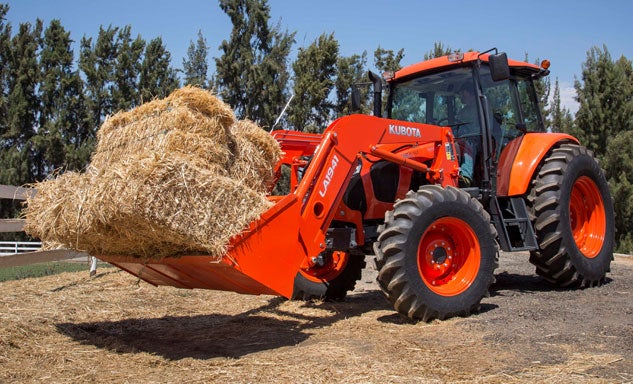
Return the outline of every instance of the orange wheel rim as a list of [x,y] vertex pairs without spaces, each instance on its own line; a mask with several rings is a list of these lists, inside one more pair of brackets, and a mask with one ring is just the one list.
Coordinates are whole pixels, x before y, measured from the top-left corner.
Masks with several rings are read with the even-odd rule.
[[339,275],[345,268],[349,259],[348,253],[339,251],[335,251],[326,261],[325,265],[321,266],[316,265],[308,269],[301,269],[300,272],[304,277],[311,281],[318,282],[331,281]]
[[418,267],[420,275],[427,287],[437,294],[444,296],[454,296],[463,292],[471,286],[478,274],[481,258],[480,243],[475,233],[467,223],[460,219],[449,217],[439,219],[432,223],[422,236],[418,248]]
[[604,204],[599,189],[593,180],[586,176],[582,176],[576,180],[571,193],[570,206],[570,220],[571,228],[574,240],[579,250],[588,258],[593,258],[597,256],[602,248],[604,242],[606,230],[606,216]]

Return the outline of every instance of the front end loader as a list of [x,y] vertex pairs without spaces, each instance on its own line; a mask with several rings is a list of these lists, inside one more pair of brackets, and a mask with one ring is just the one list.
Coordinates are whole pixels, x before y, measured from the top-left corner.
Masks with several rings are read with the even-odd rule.
[[[374,116],[356,114],[336,119],[321,135],[283,130],[271,132],[285,153],[275,168],[279,194],[268,197],[275,204],[239,236],[232,238],[228,253],[219,258],[198,254],[152,261],[106,254],[97,256],[154,285],[226,290],[250,294],[272,294],[294,299],[323,298],[339,301],[353,288],[365,265],[364,254],[374,253],[380,288],[398,312],[416,321],[467,315],[477,310],[493,282],[500,251],[528,251],[538,274],[551,283],[568,287],[601,285],[609,269],[614,243],[614,210],[606,179],[593,154],[568,134],[546,132],[536,97],[535,82],[549,73],[546,64],[541,66],[506,59],[506,54],[494,52],[454,54],[418,63],[382,77],[370,73],[374,88]],[[387,92],[387,104],[382,108],[383,85]]]

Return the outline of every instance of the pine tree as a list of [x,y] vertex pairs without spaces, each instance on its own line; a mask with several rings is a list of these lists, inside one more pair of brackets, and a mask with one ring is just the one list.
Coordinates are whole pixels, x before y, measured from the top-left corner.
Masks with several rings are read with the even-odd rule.
[[[402,68],[401,62],[404,57],[404,49],[400,49],[396,54],[393,50],[388,50],[384,49],[379,46],[374,52],[374,65],[377,69],[379,74],[383,74],[387,72],[395,72]],[[382,103],[383,109],[387,104],[387,98],[388,96],[386,92],[383,92]]]
[[167,50],[163,43],[162,38],[158,37],[151,40],[147,45],[141,66],[139,87],[141,102],[147,102],[155,98],[162,98],[167,96],[174,90],[179,87],[179,82],[175,71],[171,66],[171,54]]
[[454,51],[448,46],[444,46],[444,45],[441,41],[439,42],[435,42],[434,45],[433,49],[428,52],[424,54],[424,60],[427,60],[443,56],[448,55]]
[[563,132],[567,133],[571,132],[573,123],[573,119],[571,114],[567,108],[561,106],[560,90],[559,86],[558,77],[555,81],[554,91],[552,99],[550,106],[551,124],[549,128],[552,132]]
[[290,77],[288,70],[288,57],[293,44],[295,34],[287,31],[281,33],[279,24],[271,32],[272,37],[270,49],[266,54],[261,57],[261,61],[254,72],[257,75],[253,78],[252,85],[252,90],[257,92],[254,97],[249,97],[247,108],[252,119],[257,122],[266,129],[272,126],[290,97],[288,93],[288,85]]
[[[342,56],[338,58],[336,68],[336,79],[335,83],[336,93],[336,102],[335,111],[337,118],[354,112],[351,108],[351,93],[353,85],[367,82],[366,74],[367,70],[367,53],[366,51],[361,55],[355,54],[346,58]],[[369,92],[367,86],[360,86],[362,104],[360,113],[367,113],[370,111],[369,104]]]
[[207,79],[208,65],[207,59],[208,53],[208,49],[206,40],[202,34],[202,30],[198,30],[198,38],[195,44],[191,40],[187,52],[187,57],[183,59],[184,84],[197,86],[203,88],[208,88],[210,85]]
[[71,47],[72,41],[69,34],[61,24],[59,20],[53,20],[44,32],[40,56],[41,78],[39,85],[39,97],[41,101],[41,111],[39,117],[39,128],[34,140],[35,149],[39,159],[37,163],[38,178],[44,178],[53,170],[60,168],[72,169],[76,170],[84,167],[88,160],[81,152],[84,145],[92,145],[92,136],[90,130],[86,129],[85,120],[86,114],[83,96],[83,84],[78,71],[74,69],[74,54]]
[[233,27],[230,39],[222,42],[219,48],[223,53],[221,57],[215,59],[216,65],[216,87],[225,101],[234,108],[236,115],[240,118],[251,117],[247,108],[248,98],[257,96],[249,93],[251,80],[257,64],[257,56],[267,51],[270,42],[268,22],[270,9],[266,1],[248,0],[220,0],[220,8],[230,17]]
[[[10,159],[14,154],[8,141],[7,133],[9,129],[8,124],[8,100],[10,89],[10,79],[12,70],[11,55],[12,46],[11,41],[11,25],[6,22],[6,16],[10,7],[5,4],[0,4],[0,184],[9,184],[14,172],[9,171],[8,167]],[[15,217],[18,210],[17,205],[11,201],[5,199],[0,201],[0,218],[11,218]],[[13,240],[12,234],[0,234],[0,240]]]
[[389,71],[396,71],[402,68],[401,62],[404,57],[404,49],[400,49],[396,54],[393,50],[388,50],[384,49],[379,46],[374,52],[374,64],[377,69],[381,73]]
[[8,4],[0,4],[0,141],[0,151],[2,151],[4,147],[4,136],[8,129],[8,95],[10,91],[9,81],[10,75],[10,68],[11,32],[11,26],[6,22],[6,18],[9,8]]
[[603,46],[602,50],[597,47],[591,48],[587,54],[587,60],[582,66],[582,79],[575,82],[577,97],[580,106],[575,118],[576,127],[573,131],[583,144],[600,156],[604,155],[610,137],[614,137],[620,132],[633,129],[633,79],[631,62],[623,56],[618,61],[613,61],[607,47]]
[[618,250],[629,252],[633,247],[633,236],[631,235],[633,218],[633,171],[631,154],[633,151],[633,67],[630,61],[623,56],[616,61],[612,60],[607,48],[605,45],[602,50],[596,47],[591,48],[587,54],[587,61],[583,63],[582,80],[574,82],[580,107],[576,115],[574,133],[584,145],[594,151],[606,171],[614,201],[616,228],[616,242]]
[[85,77],[85,88],[86,104],[88,111],[88,123],[92,130],[96,131],[107,115],[112,114],[114,110],[113,90],[114,88],[114,71],[117,54],[117,44],[115,37],[119,29],[110,25],[106,30],[101,25],[96,42],[93,45],[92,38],[83,37],[80,44],[80,54],[79,67]]
[[36,176],[33,164],[34,152],[31,141],[37,130],[37,118],[40,108],[40,104],[36,92],[40,74],[37,58],[39,44],[42,31],[42,22],[38,19],[34,27],[27,23],[20,24],[19,31],[11,40],[10,56],[9,93],[8,98],[7,131],[3,134],[2,168],[0,168],[0,183],[18,185],[35,181]]
[[215,59],[216,67],[215,86],[220,95],[234,110],[238,118],[248,118],[265,127],[271,126],[287,100],[287,84],[289,76],[287,72],[287,58],[294,40],[294,33],[282,32],[278,26],[271,28],[269,24],[270,8],[266,0],[220,0],[220,8],[230,17],[233,27],[230,38],[222,42],[219,48],[222,52],[222,56]]
[[116,58],[116,62],[114,66],[113,79],[115,85],[112,92],[113,101],[112,108],[113,111],[128,110],[140,104],[139,88],[139,76],[141,65],[141,60],[146,43],[139,35],[132,41],[131,25],[128,25],[119,30],[116,43],[117,49]]
[[333,117],[334,105],[329,96],[334,87],[339,44],[332,34],[323,34],[306,48],[300,48],[296,60],[292,65],[295,76],[293,90],[295,97],[289,113],[288,120],[296,130],[315,132],[322,131]]
[[622,253],[633,254],[633,130],[630,126],[628,130],[619,132],[616,136],[609,140],[609,144],[602,164],[607,173],[614,204],[616,228],[616,235],[617,251]]

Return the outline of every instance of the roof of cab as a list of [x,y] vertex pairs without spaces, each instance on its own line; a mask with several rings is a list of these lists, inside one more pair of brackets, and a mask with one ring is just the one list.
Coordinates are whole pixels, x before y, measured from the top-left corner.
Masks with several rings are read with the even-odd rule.
[[[457,67],[469,62],[474,62],[479,59],[484,62],[488,62],[489,54],[484,54],[480,56],[480,52],[464,52],[462,60],[454,61],[449,61],[449,56],[444,56],[420,62],[403,68],[396,72],[394,76],[391,80],[397,80],[406,77],[410,75],[428,71],[431,71],[446,67]],[[508,59],[508,63],[511,68],[518,68],[536,71],[538,71],[542,68],[534,64]]]

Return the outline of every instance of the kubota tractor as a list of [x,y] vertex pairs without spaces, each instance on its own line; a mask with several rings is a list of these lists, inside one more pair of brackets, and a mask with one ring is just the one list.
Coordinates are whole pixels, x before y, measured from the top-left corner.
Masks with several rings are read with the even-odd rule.
[[[271,294],[300,299],[342,299],[355,285],[365,265],[364,254],[374,253],[380,288],[398,312],[410,318],[424,320],[469,314],[477,309],[494,280],[499,248],[505,251],[528,251],[538,274],[562,287],[601,285],[609,269],[614,243],[614,216],[608,184],[594,156],[571,135],[545,132],[533,82],[549,73],[546,67],[510,60],[496,53],[467,52],[428,60],[379,77],[369,73],[374,86],[374,116],[352,115],[335,120],[321,135],[284,130],[272,132],[285,153],[276,168],[277,175],[288,174],[289,193],[269,198],[276,204],[249,226],[248,230],[233,239],[228,253],[220,259],[200,254],[150,261],[119,256],[98,256],[153,284],[226,290],[254,294]],[[387,104],[382,112],[382,89],[386,82]],[[353,97],[358,105],[358,92]]]

